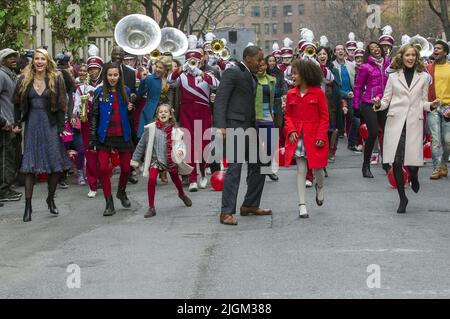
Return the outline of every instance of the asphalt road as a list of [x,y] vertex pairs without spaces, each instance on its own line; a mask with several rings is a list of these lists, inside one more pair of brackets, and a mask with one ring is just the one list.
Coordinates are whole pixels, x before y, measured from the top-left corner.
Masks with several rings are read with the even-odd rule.
[[[56,218],[50,215],[45,204],[46,184],[40,182],[35,189],[33,222],[22,223],[24,201],[7,203],[0,210],[0,298],[450,298],[450,180],[430,181],[431,168],[429,163],[420,172],[421,191],[418,195],[407,189],[409,203],[406,215],[395,214],[398,203],[396,191],[390,188],[380,165],[371,166],[375,179],[362,179],[361,174],[361,155],[355,155],[342,146],[336,157],[336,163],[329,165],[324,206],[315,205],[313,188],[307,190],[308,219],[298,219],[295,168],[279,170],[279,182],[266,181],[262,207],[274,209],[273,215],[260,217],[238,217],[239,226],[223,226],[218,221],[221,193],[208,189],[189,194],[195,204],[190,208],[183,207],[172,184],[157,186],[157,217],[143,219],[147,206],[146,182],[141,176],[139,183],[128,187],[133,209],[121,209],[119,200],[115,200],[117,215],[108,218],[101,216],[105,205],[101,191],[95,199],[87,199],[87,188],[76,185],[74,179],[68,190],[58,190],[56,202],[61,214]],[[77,270],[67,269],[72,263],[79,266],[79,278]],[[244,173],[239,201],[245,189]],[[117,186],[117,174],[114,178],[113,193]]]

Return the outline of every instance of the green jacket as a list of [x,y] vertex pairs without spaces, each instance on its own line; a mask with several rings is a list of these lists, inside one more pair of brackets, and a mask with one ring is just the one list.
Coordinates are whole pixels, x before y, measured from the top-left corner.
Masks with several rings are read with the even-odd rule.
[[262,79],[266,78],[270,89],[270,95],[269,106],[270,114],[273,115],[274,99],[275,94],[275,90],[276,78],[271,76],[266,73],[261,77],[257,77],[258,83],[256,93],[255,102],[256,120],[260,120],[264,118],[263,113],[263,86],[261,83],[261,79]]

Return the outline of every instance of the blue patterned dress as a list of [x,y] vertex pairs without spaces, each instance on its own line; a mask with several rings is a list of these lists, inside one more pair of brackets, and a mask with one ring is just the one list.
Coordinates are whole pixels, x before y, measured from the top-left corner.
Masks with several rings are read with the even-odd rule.
[[29,91],[28,98],[30,109],[24,132],[24,150],[21,171],[23,173],[50,173],[61,172],[70,168],[72,164],[67,155],[63,144],[58,133],[57,125],[50,125],[46,109],[49,102],[49,92],[47,88],[40,96],[35,90],[33,85]]

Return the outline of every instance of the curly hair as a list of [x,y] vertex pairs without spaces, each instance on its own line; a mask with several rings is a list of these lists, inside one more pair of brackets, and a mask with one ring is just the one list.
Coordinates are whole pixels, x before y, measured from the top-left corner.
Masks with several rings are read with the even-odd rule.
[[406,52],[410,49],[414,49],[416,56],[416,60],[414,65],[414,69],[418,72],[422,72],[425,71],[425,67],[421,59],[420,58],[420,53],[418,49],[414,46],[410,44],[406,44],[399,49],[395,56],[391,65],[391,68],[395,70],[400,70],[405,68],[405,66],[403,62],[403,57]]
[[295,60],[292,64],[292,68],[296,69],[302,81],[306,82],[309,87],[313,86],[316,87],[320,87],[322,83],[323,79],[323,74],[321,69],[319,65],[315,62],[309,60],[305,60]]

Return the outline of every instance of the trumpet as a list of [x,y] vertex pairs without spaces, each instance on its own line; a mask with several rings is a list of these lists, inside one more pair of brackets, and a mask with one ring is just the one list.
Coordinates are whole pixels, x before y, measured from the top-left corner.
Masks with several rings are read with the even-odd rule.
[[221,52],[225,47],[225,43],[220,39],[216,39],[211,42],[211,47],[212,51],[216,54],[220,54]]
[[305,49],[305,54],[308,58],[312,58],[316,53],[316,51],[314,47],[310,46]]
[[89,95],[82,95],[81,98],[81,108],[79,113],[80,119],[80,120],[82,123],[86,123],[88,119],[87,112],[88,114],[88,107]]
[[154,49],[150,54],[150,58],[154,60],[155,59],[159,58],[161,55],[161,51],[158,49]]

